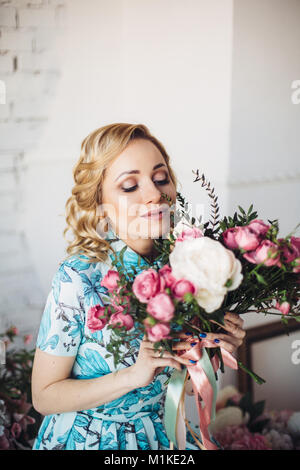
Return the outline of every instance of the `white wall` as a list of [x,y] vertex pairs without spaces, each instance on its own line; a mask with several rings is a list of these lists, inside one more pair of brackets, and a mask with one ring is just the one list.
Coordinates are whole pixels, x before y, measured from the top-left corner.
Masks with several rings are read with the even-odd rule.
[[[300,77],[299,47],[300,41],[300,0],[236,0],[234,5],[231,118],[230,143],[230,160],[228,186],[229,199],[228,204],[229,213],[233,214],[239,204],[246,209],[253,203],[260,219],[266,220],[279,219],[280,236],[285,236],[292,231],[300,220],[300,156],[299,147],[300,125],[300,104],[293,104],[291,97],[293,92],[292,83]],[[263,397],[272,397],[272,403],[282,407],[282,397],[291,396],[289,388],[297,380],[299,390],[300,382],[299,366],[291,362],[293,337],[300,339],[300,332],[292,334],[288,341],[279,341],[281,359],[290,365],[290,380],[278,380],[275,387],[271,380],[259,387],[259,400]],[[243,316],[246,328],[279,320],[277,316],[262,316],[254,313]],[[259,352],[266,357],[272,356],[267,343],[259,345]],[[235,374],[228,370],[223,381],[224,385],[235,381]],[[294,402],[289,400],[290,406],[300,405],[300,400],[294,392]]]
[[[14,323],[25,333],[36,332],[52,277],[60,261],[65,255],[64,226],[64,205],[72,187],[72,168],[79,156],[81,140],[92,130],[112,122],[144,123],[165,145],[186,196],[194,204],[199,202],[205,205],[205,218],[209,215],[209,200],[192,173],[197,168],[208,177],[218,194],[222,214],[233,211],[238,204],[247,207],[253,201],[262,217],[280,218],[283,233],[292,229],[297,219],[299,192],[298,132],[300,107],[291,103],[291,82],[300,77],[297,45],[299,41],[299,2],[295,0],[237,0],[186,0],[113,0],[35,0],[29,3],[25,0],[0,1],[0,78],[7,84],[7,102],[0,106],[0,201],[1,209],[0,244],[2,252],[0,274],[1,308],[0,327]],[[229,370],[220,382],[225,384],[236,380]],[[253,320],[247,319],[246,325],[251,326]]]
[[[10,294],[17,302],[13,301],[2,310],[2,323],[7,324],[13,321],[25,332],[36,332],[52,276],[65,253],[65,243],[62,236],[64,226],[64,206],[72,185],[72,168],[79,156],[81,140],[91,131],[110,122],[123,122],[144,123],[164,144],[171,157],[173,166],[182,184],[183,192],[192,205],[200,200],[205,208],[204,216],[208,217],[209,199],[198,183],[192,184],[194,177],[192,170],[200,169],[218,190],[220,197],[220,205],[225,211],[227,199],[226,180],[228,167],[231,66],[232,1],[159,0],[150,2],[145,0],[84,1],[74,0],[64,2],[65,13],[60,21],[63,26],[55,36],[54,56],[46,62],[59,71],[59,79],[49,101],[43,88],[39,94],[36,90],[36,77],[42,77],[44,73],[33,47],[46,28],[49,42],[51,29],[58,28],[54,18],[62,4],[38,2],[29,11],[24,0],[22,10],[27,26],[20,30],[13,21],[8,32],[18,35],[31,35],[26,52],[29,73],[24,87],[20,71],[7,71],[6,80],[9,84],[17,81],[19,88],[16,98],[8,91],[8,100],[13,110],[18,107],[28,118],[25,125],[36,124],[40,115],[46,123],[41,134],[39,129],[34,135],[24,130],[25,138],[32,137],[26,146],[22,139],[14,112],[0,123],[6,135],[5,149],[16,148],[23,156],[23,170],[17,185],[22,189],[17,199],[18,210],[11,209],[6,212],[14,219],[10,233],[23,238],[23,244],[17,251],[15,243],[10,242],[11,260],[5,259],[2,268],[3,287],[9,269],[14,269],[15,275],[11,282]],[[22,266],[25,259],[29,270],[35,276],[26,281],[26,301],[29,306],[25,316],[18,306],[23,301],[18,296],[20,281],[17,275],[21,268],[15,264],[16,256]],[[6,2],[4,13],[8,14],[13,7],[12,17],[20,16],[19,2]],[[12,55],[22,55],[22,51],[8,37],[5,47],[13,48]],[[34,312],[29,304],[33,295],[38,298],[38,309]],[[29,102],[26,109],[23,100],[29,95]],[[193,398],[189,411],[194,417]],[[49,87],[52,91],[55,85],[50,82]],[[38,14],[43,27],[39,28]],[[33,102],[37,103],[37,108],[32,108]]]

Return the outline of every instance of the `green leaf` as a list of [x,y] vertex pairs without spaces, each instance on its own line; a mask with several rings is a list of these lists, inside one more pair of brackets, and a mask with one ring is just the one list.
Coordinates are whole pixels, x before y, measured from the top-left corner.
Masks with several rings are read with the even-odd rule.
[[265,383],[266,381],[255,373],[249,369],[240,361],[238,361],[238,364],[240,368],[246,372],[254,379],[256,383],[261,384]]
[[125,245],[122,249],[119,254],[119,257],[123,266],[124,263],[123,260],[124,254],[127,248],[127,245]]
[[240,211],[243,215],[247,215],[246,214],[244,210],[241,206],[238,205],[238,207]]
[[233,283],[232,279],[228,279],[226,283],[225,282],[225,287],[230,287],[232,284]]
[[268,285],[266,281],[264,280],[263,276],[259,274],[255,271],[252,273],[254,273],[259,283],[263,284],[267,286]]

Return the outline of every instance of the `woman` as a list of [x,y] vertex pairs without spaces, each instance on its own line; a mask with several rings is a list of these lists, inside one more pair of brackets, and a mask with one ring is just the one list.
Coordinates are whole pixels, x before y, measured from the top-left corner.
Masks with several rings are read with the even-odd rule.
[[[91,320],[87,314],[91,306],[98,304],[104,305],[101,296],[107,290],[99,284],[111,266],[112,259],[126,245],[124,264],[129,271],[134,265],[138,272],[141,266],[149,265],[156,255],[152,239],[163,235],[170,226],[167,212],[162,218],[148,213],[162,206],[162,193],[166,193],[175,203],[177,180],[169,164],[169,157],[163,146],[149,131],[146,126],[117,123],[96,130],[86,137],[82,143],[80,158],[73,171],[75,183],[71,196],[66,203],[67,227],[64,232],[71,228],[74,236],[67,249],[68,257],[62,262],[53,278],[52,285],[43,314],[37,339],[32,378],[33,407],[45,416],[32,449],[74,449],[99,450],[170,449],[170,443],[165,432],[162,415],[166,389],[165,383],[174,368],[181,370],[181,365],[192,365],[188,360],[166,352],[161,358],[152,343],[142,336],[131,342],[129,348],[121,347],[126,354],[121,365],[116,368],[107,348],[112,330],[105,327],[97,332],[91,328]],[[208,334],[208,338],[218,338],[222,347],[233,353],[241,343],[245,333],[242,327],[242,321],[237,315],[229,314],[224,334]],[[181,331],[179,344],[173,349],[187,349],[191,347],[186,335]],[[199,449],[189,432],[186,450]],[[140,267],[137,263],[140,254],[141,259]]]

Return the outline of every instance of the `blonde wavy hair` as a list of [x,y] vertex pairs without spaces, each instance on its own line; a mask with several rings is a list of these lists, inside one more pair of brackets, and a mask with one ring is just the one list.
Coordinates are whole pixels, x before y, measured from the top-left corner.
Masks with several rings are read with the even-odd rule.
[[72,193],[66,202],[65,209],[67,226],[62,233],[65,238],[68,230],[72,230],[74,237],[72,241],[67,240],[68,245],[66,250],[68,254],[66,259],[75,254],[82,254],[88,258],[88,263],[99,262],[105,262],[110,250],[115,253],[109,242],[100,236],[96,229],[101,217],[97,212],[98,205],[102,202],[101,198],[102,194],[101,188],[105,177],[105,169],[126,147],[131,140],[139,138],[148,139],[158,148],[162,155],[169,171],[170,177],[177,189],[178,183],[176,176],[169,163],[170,158],[161,142],[151,134],[148,128],[142,124],[114,123],[100,128],[93,131],[82,141],[80,157],[73,169],[73,176],[75,183],[72,189]]

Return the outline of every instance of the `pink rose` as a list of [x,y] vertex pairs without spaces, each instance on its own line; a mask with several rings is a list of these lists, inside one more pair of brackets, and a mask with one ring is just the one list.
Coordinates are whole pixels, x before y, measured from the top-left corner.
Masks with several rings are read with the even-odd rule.
[[195,294],[196,290],[197,290],[194,284],[190,281],[183,279],[179,279],[172,287],[172,292],[174,296],[178,299],[180,299],[184,300],[184,296],[186,292],[187,293]]
[[159,292],[161,291],[164,280],[159,276],[158,272],[151,268],[143,271],[136,276],[132,285],[132,291],[141,303],[147,303],[151,297],[155,296]]
[[126,331],[130,330],[134,325],[134,323],[133,319],[131,315],[122,313],[123,312],[119,312],[111,315],[109,322],[110,325],[113,325],[117,327],[125,327]]
[[290,240],[292,245],[297,249],[298,249],[299,254],[300,252],[300,237],[296,237],[292,236]]
[[163,322],[167,322],[171,320],[174,315],[175,307],[169,295],[165,293],[158,293],[156,296],[151,298],[148,303],[146,309],[149,314],[156,319]]
[[202,237],[203,236],[203,232],[199,229],[195,227],[187,227],[182,231],[180,235],[176,238],[175,243],[190,239]]
[[243,249],[247,251],[254,250],[257,248],[260,242],[260,236],[253,230],[252,230],[250,226],[239,226],[241,227],[237,227],[237,230],[235,235],[235,239],[237,244],[240,249]]
[[[99,305],[91,306],[88,312],[87,325],[89,329],[93,332],[95,332],[104,328],[107,323],[107,319],[105,315],[105,306],[103,307]],[[108,308],[108,312],[110,310],[109,306]]]
[[148,328],[146,328],[146,332],[149,340],[152,342],[157,342],[163,339],[168,339],[172,338],[168,336],[170,332],[170,326],[166,324],[162,323],[158,323],[153,326],[154,327]]
[[[263,240],[259,246],[253,251],[248,252],[243,254],[243,257],[252,263],[257,264],[263,263],[266,266],[271,266],[275,265],[280,266],[280,258],[278,250],[277,245],[272,242],[268,240]],[[268,253],[269,251],[272,255],[277,254],[277,256],[273,258],[268,258]]]
[[275,308],[282,312],[283,315],[289,314],[288,313],[290,309],[290,304],[286,301],[285,301],[280,304],[279,302],[276,302]]
[[17,327],[13,326],[8,330],[7,334],[8,332],[14,335],[18,335],[19,333],[19,331]]
[[10,448],[10,444],[8,439],[5,433],[5,431],[0,437],[0,450],[8,450]]
[[250,228],[258,235],[262,238],[265,236],[268,231],[270,227],[270,225],[266,225],[262,220],[258,219],[254,219],[249,223],[248,227],[252,227]]
[[111,306],[116,310],[123,310],[127,309],[127,311],[129,310],[131,305],[130,302],[130,297],[126,295],[120,295],[116,294],[111,296]]
[[101,279],[100,285],[107,288],[110,293],[119,288],[118,287],[117,282],[120,281],[120,276],[118,272],[114,270],[108,270],[107,274],[106,274],[102,280]]
[[13,437],[13,438],[17,439],[20,436],[22,429],[20,424],[16,422],[14,422],[11,427],[10,431]]
[[293,267],[293,272],[295,273],[299,273],[300,271],[300,257],[299,257],[295,260],[294,261],[296,264],[294,268]]
[[31,334],[26,334],[28,335],[24,335],[23,341],[24,339],[24,344],[26,345],[30,344],[33,338],[33,335]]
[[167,264],[160,269],[159,268],[159,273],[162,278],[164,279],[165,283],[165,287],[170,287],[176,282],[176,278],[172,275],[172,271],[171,267]]
[[224,243],[229,249],[235,249],[239,248],[239,247],[236,241],[236,235],[238,227],[231,227],[233,228],[228,228],[228,229],[224,231],[222,235]]
[[[299,246],[298,246],[297,237],[291,237],[290,243],[286,240],[282,238],[277,239],[279,240],[277,241],[281,243],[281,251],[283,255],[285,262],[289,263],[296,259],[300,254],[300,243]],[[300,238],[298,238],[299,241],[300,239]]]

